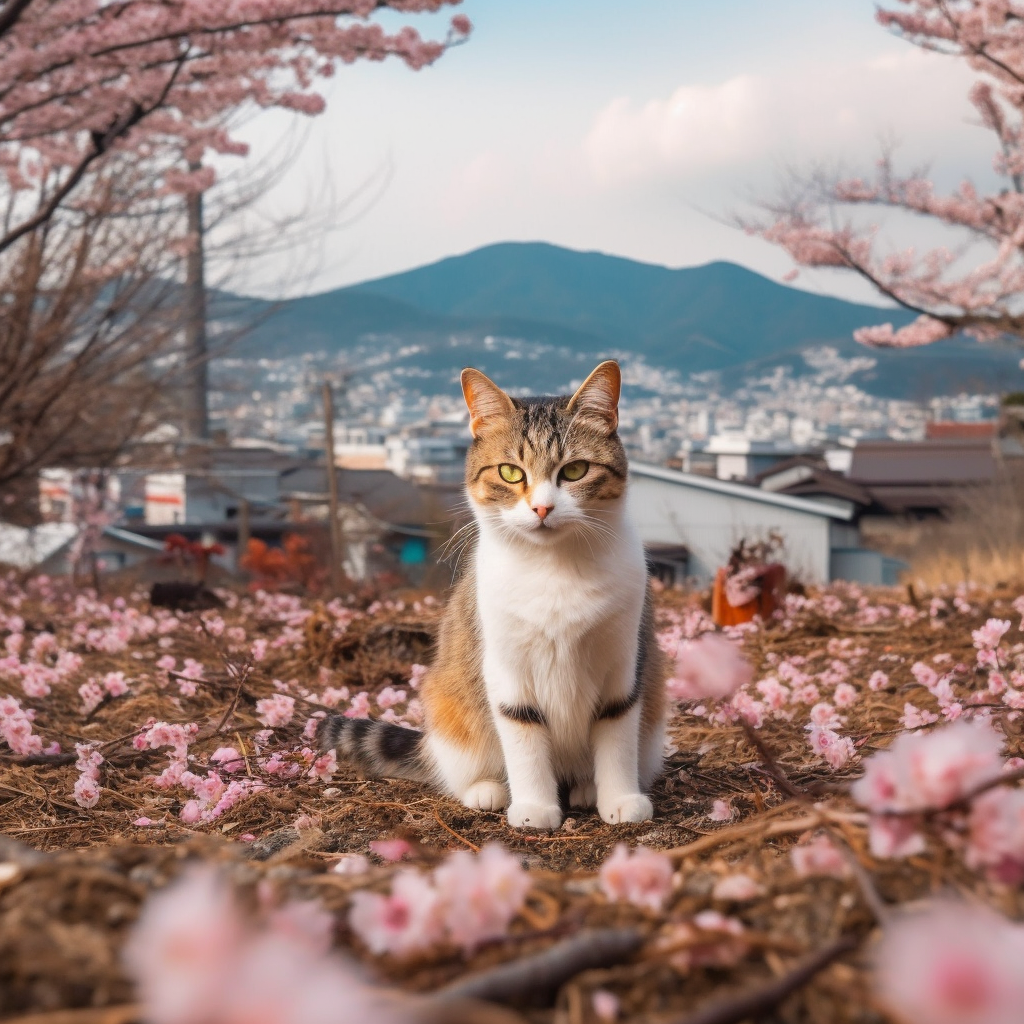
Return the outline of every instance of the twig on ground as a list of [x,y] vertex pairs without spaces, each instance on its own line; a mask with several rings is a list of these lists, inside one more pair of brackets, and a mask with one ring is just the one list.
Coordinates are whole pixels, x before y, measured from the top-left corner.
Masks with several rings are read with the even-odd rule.
[[243,688],[252,670],[252,662],[250,661],[243,665],[238,671],[238,680],[236,688],[229,704],[215,730],[214,734],[220,734],[224,729],[233,714],[235,710]]
[[765,769],[781,791],[793,799],[806,799],[808,794],[793,783],[790,780],[763,739],[747,721],[740,721],[746,739],[754,748],[760,756]]
[[472,998],[519,1005],[548,1005],[565,982],[585,970],[608,967],[627,959],[643,945],[644,934],[636,928],[586,930],[541,952],[465,977],[437,991],[432,998],[438,1001],[460,998]]
[[879,925],[883,925],[891,918],[891,909],[881,897],[869,873],[860,862],[855,851],[849,843],[839,827],[832,825],[827,827],[839,851],[846,861],[861,893],[863,899]]
[[444,822],[435,806],[433,812],[434,816],[437,822],[442,828],[453,836],[466,846],[475,852],[479,852],[481,848],[464,837]]
[[775,981],[728,998],[709,1003],[683,1018],[677,1018],[674,1024],[732,1024],[752,1018],[760,1018],[771,1011],[788,996],[802,987],[823,969],[839,957],[857,947],[859,940],[852,936],[844,936],[809,957],[791,972]]
[[770,821],[754,820],[723,828],[690,843],[664,851],[673,861],[679,861],[722,845],[743,840],[755,835],[767,838],[801,832],[817,827],[830,820],[861,822],[866,821],[866,815],[838,812],[824,808],[820,811],[797,818]]

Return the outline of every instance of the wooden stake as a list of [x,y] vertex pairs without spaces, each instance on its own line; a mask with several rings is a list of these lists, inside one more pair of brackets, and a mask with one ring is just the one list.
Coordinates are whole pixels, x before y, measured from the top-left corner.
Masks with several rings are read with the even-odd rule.
[[334,449],[334,416],[333,393],[330,383],[324,380],[323,387],[323,399],[325,430],[325,452],[329,502],[331,559],[331,586],[335,593],[340,592],[342,579],[342,540],[339,513],[338,485]]

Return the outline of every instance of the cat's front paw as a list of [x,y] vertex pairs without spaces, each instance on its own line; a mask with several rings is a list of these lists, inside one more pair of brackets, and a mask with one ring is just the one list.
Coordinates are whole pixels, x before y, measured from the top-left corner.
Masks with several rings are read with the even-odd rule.
[[508,808],[507,816],[509,825],[516,828],[526,828],[550,830],[559,828],[563,820],[560,806],[556,804],[552,805],[546,805],[517,802],[513,802]]
[[653,816],[653,806],[651,801],[646,795],[639,793],[623,795],[607,801],[598,800],[598,808],[600,815],[605,822],[611,823],[636,822],[650,820]]
[[480,780],[463,793],[462,802],[468,808],[492,811],[500,811],[508,805],[508,792],[504,783],[494,780]]

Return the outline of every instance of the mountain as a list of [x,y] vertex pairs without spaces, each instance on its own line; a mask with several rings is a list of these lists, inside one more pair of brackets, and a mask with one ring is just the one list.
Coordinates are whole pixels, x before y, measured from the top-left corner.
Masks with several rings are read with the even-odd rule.
[[[419,346],[418,360],[436,370],[456,357],[443,351],[457,342],[459,361],[477,360],[484,369],[499,358],[483,344],[487,336],[517,339],[590,357],[625,351],[643,356],[648,364],[686,374],[722,370],[732,379],[784,361],[800,370],[802,349],[831,344],[844,356],[873,355],[878,364],[850,381],[868,390],[898,397],[924,397],[913,390],[926,388],[929,394],[959,392],[971,385],[983,390],[1024,384],[1018,365],[1019,353],[1010,346],[980,346],[970,341],[952,341],[920,350],[873,353],[851,341],[854,328],[886,321],[902,326],[913,318],[904,311],[855,304],[786,287],[736,265],[722,262],[675,270],[594,252],[578,252],[543,243],[499,243],[399,274],[288,302],[277,309],[259,300],[239,300],[246,317],[265,318],[246,340],[245,351],[265,355],[351,348],[370,337],[398,337]],[[516,375],[504,364],[502,376]]]

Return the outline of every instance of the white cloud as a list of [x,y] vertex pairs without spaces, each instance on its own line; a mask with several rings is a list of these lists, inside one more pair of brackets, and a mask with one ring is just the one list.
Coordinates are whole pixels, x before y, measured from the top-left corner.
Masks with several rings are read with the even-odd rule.
[[855,64],[802,64],[773,76],[737,75],[717,84],[684,84],[667,97],[638,102],[624,96],[612,100],[596,115],[583,146],[594,180],[603,187],[664,180],[678,180],[732,169],[762,177],[766,161],[847,160],[861,165],[876,154],[880,137],[890,134],[916,152],[954,153],[968,145],[966,132],[973,131],[971,149],[985,151],[976,129],[967,128],[969,71],[946,58],[907,49]]

